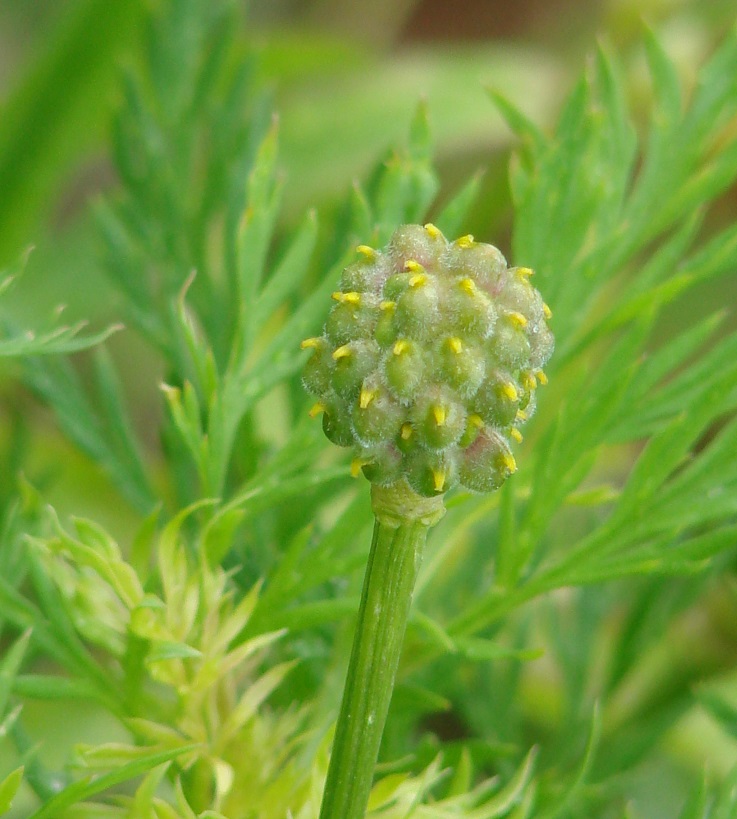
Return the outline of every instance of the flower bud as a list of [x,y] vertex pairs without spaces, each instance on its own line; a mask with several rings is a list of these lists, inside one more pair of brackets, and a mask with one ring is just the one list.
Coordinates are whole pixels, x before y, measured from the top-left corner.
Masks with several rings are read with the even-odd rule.
[[353,430],[350,417],[344,405],[338,400],[333,400],[321,405],[317,405],[312,409],[323,409],[322,424],[324,433],[331,442],[342,447],[349,447],[355,443]]
[[390,261],[385,255],[366,246],[360,246],[359,259],[345,268],[341,277],[340,288],[342,292],[375,293],[380,289],[390,272]]
[[540,369],[545,366],[552,354],[554,349],[554,336],[547,326],[543,323],[533,328],[529,337],[530,341],[530,366],[536,369]]
[[444,493],[458,484],[457,452],[450,450],[443,452],[423,452],[415,449],[406,459],[406,479],[411,488],[418,494],[425,497],[433,497]]
[[415,400],[410,412],[411,423],[421,445],[430,450],[442,451],[454,444],[461,438],[466,426],[466,411],[464,405],[452,390],[444,386],[435,386],[423,391]]
[[469,277],[456,279],[448,289],[447,299],[443,303],[443,321],[446,331],[477,338],[485,338],[492,332],[497,318],[497,313],[489,296],[479,288],[473,279]]
[[303,385],[308,392],[318,395],[323,395],[330,389],[333,369],[332,348],[325,337],[317,337],[304,340],[301,345],[303,349],[312,349],[313,353],[305,366],[302,376]]
[[492,337],[487,344],[490,353],[503,368],[510,370],[518,370],[530,361],[531,351],[530,341],[524,329],[528,322],[521,313],[514,312],[501,316],[497,323]]
[[439,366],[439,374],[443,381],[456,390],[462,398],[469,399],[476,393],[485,376],[486,360],[483,348],[472,342],[465,341],[456,336],[450,336],[441,340],[436,351],[436,356]]
[[335,345],[339,346],[360,338],[371,338],[379,316],[378,300],[371,294],[361,293],[353,291],[336,291],[332,297],[337,303],[329,315],[325,328],[325,332],[329,340]]
[[445,238],[439,230],[433,226],[403,225],[395,231],[388,245],[387,252],[394,263],[394,267],[397,272],[404,270],[408,261],[413,261],[433,273],[447,245]]
[[365,477],[373,483],[383,486],[387,486],[402,479],[404,472],[403,457],[402,453],[392,441],[371,447],[364,448],[357,457],[355,463],[359,465]]
[[415,492],[428,498],[441,494],[458,485],[481,493],[498,488],[516,467],[510,444],[522,440],[519,428],[535,412],[537,387],[547,381],[542,370],[552,353],[555,340],[547,325],[551,312],[529,280],[533,272],[527,268],[509,268],[498,249],[465,236],[450,244],[435,226],[404,225],[397,230],[383,252],[359,245],[359,258],[345,269],[322,335],[302,344],[313,351],[303,374],[304,386],[318,398],[311,414],[322,413],[324,430],[331,442],[354,449],[353,473],[362,472],[371,482],[385,487],[404,480]]
[[424,361],[425,353],[423,349],[418,343],[411,340],[399,338],[385,354],[383,360],[383,369],[386,380],[393,394],[401,401],[406,401],[412,398],[423,382],[425,371]]
[[484,430],[471,445],[464,450],[459,469],[459,477],[464,486],[476,492],[488,492],[499,488],[510,474],[516,470],[516,464],[508,444],[501,435],[492,431]]
[[373,339],[359,339],[342,345],[332,352],[332,357],[335,362],[332,372],[332,385],[335,391],[339,396],[349,399],[358,395],[365,378],[376,370],[379,351],[378,345]]
[[428,273],[423,269],[415,273],[409,280],[409,285],[396,300],[396,307],[394,315],[394,323],[400,334],[409,338],[420,340],[431,338],[435,331],[439,315],[438,308],[440,295],[438,283],[433,275]]
[[444,257],[444,266],[450,274],[459,278],[470,278],[481,289],[493,296],[499,288],[501,282],[505,281],[508,273],[506,260],[501,252],[495,247],[488,244],[476,242],[472,236],[464,236],[449,244]]
[[520,404],[522,391],[508,372],[500,369],[494,369],[484,381],[474,397],[472,404],[473,411],[479,415],[488,425],[501,428],[506,427],[514,421]]
[[394,439],[399,432],[403,417],[402,408],[375,376],[365,380],[358,397],[354,402],[351,416],[357,442],[365,446],[370,446]]

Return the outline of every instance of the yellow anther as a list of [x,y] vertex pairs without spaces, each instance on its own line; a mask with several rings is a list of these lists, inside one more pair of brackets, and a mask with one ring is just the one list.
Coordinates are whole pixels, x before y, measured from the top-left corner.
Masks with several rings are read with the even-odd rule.
[[325,411],[326,408],[324,404],[320,402],[316,402],[309,411],[309,417],[314,418],[321,413]]
[[460,354],[463,350],[463,346],[462,342],[459,338],[455,337],[449,337],[448,340],[448,346],[452,352],[456,354]]
[[428,223],[423,226],[430,237],[437,238],[443,235],[441,232],[433,223]]
[[465,249],[474,246],[475,243],[473,235],[469,234],[460,237],[456,240],[456,244],[460,247]]
[[500,385],[500,391],[503,396],[507,398],[511,401],[516,401],[518,398],[518,393],[516,388],[514,384],[510,382],[506,382]]
[[410,278],[408,283],[410,287],[414,288],[424,286],[428,280],[426,275],[423,273],[416,273]]
[[543,303],[543,314],[546,320],[549,320],[552,316],[552,312],[551,308],[546,304],[548,303]]
[[410,259],[405,262],[404,269],[409,272],[418,274],[420,273],[424,273],[424,267],[415,260]]
[[389,300],[381,301],[379,305],[380,310],[385,311],[390,311],[394,310],[396,306],[396,302]]
[[361,295],[357,292],[353,292],[343,293],[339,291],[335,291],[331,296],[333,299],[341,303],[347,303],[355,305],[359,304],[361,300]]
[[477,291],[477,287],[473,279],[469,278],[463,278],[459,283],[460,288],[466,292],[470,295],[474,295]]
[[359,398],[359,407],[362,409],[366,409],[373,400],[374,400],[378,393],[376,390],[369,389],[364,387],[362,387]]
[[535,374],[540,384],[544,386],[548,384],[548,379],[545,373],[541,370],[536,370]]
[[534,390],[537,386],[537,381],[534,374],[528,371],[521,374],[523,385],[526,389],[530,390]]
[[376,255],[376,251],[369,246],[365,245],[358,245],[356,248],[356,252],[364,256],[368,259],[373,259]]
[[484,423],[480,415],[473,413],[468,417],[468,421],[470,424],[479,428],[483,427]]
[[524,410],[518,409],[516,415],[515,420],[519,422],[524,422],[528,420],[528,415]]
[[436,424],[439,427],[444,426],[446,422],[447,416],[446,408],[440,405],[436,405],[432,407],[432,414]]
[[518,443],[522,443],[523,439],[522,433],[515,427],[510,428],[510,437]]
[[312,337],[306,339],[302,341],[300,345],[301,349],[317,348],[322,340],[320,337]]
[[405,422],[402,426],[400,431],[400,435],[403,440],[409,440],[413,433],[413,429],[411,423]]
[[352,355],[352,351],[348,345],[344,345],[337,348],[332,354],[332,358],[337,361],[343,358],[349,357]]
[[516,270],[517,274],[520,278],[524,278],[526,279],[534,275],[534,271],[528,267],[518,267]]
[[445,485],[446,475],[444,470],[440,470],[432,469],[433,480],[434,490],[437,492],[441,492]]
[[403,339],[399,339],[393,346],[393,353],[395,356],[399,356],[409,348],[409,344],[407,340]]
[[350,466],[350,473],[353,478],[359,477],[362,467],[371,462],[365,459],[359,458],[357,457],[352,460]]
[[514,327],[518,329],[521,329],[527,326],[528,322],[525,316],[518,312],[510,312],[507,316],[507,318]]
[[504,452],[500,457],[501,465],[507,469],[511,473],[516,472],[517,466],[516,461],[514,457],[511,453]]

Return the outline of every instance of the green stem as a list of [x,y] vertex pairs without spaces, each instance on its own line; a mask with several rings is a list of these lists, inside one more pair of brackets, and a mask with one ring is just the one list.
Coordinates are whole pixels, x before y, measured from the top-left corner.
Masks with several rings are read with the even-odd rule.
[[365,577],[356,630],[319,819],[363,819],[365,813],[402,647],[414,586],[429,528],[442,517],[444,510],[441,498],[424,499],[416,495],[404,483],[387,488],[372,487],[373,508],[376,517],[372,545]]

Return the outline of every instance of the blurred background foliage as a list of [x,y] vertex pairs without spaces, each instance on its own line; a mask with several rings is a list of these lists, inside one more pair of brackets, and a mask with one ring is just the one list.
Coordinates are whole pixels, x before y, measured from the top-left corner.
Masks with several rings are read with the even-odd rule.
[[[512,214],[506,173],[513,137],[488,100],[487,87],[499,89],[545,129],[600,38],[620,54],[634,110],[646,109],[649,96],[642,47],[643,17],[656,32],[687,83],[733,22],[734,0],[457,0],[379,0],[370,4],[334,0],[252,0],[238,44],[266,89],[255,117],[278,111],[285,196],[278,231],[285,234],[299,223],[308,207],[334,213],[355,179],[365,177],[389,146],[403,139],[419,99],[426,99],[443,195],[453,191],[474,172],[483,171],[482,194],[465,229],[508,250]],[[93,330],[101,330],[119,318],[114,287],[100,273],[102,246],[90,205],[118,185],[109,150],[112,119],[121,104],[120,70],[141,62],[145,0],[5,0],[0,8],[0,268],[13,267],[34,245],[19,283],[3,304],[20,326],[42,326],[62,302],[71,320],[89,319]],[[687,583],[673,582],[671,607],[633,614],[631,624],[613,623],[600,613],[613,599],[595,586],[576,597],[564,623],[560,611],[541,606],[519,626],[555,646],[555,653],[588,652],[593,670],[608,659],[597,654],[597,636],[583,629],[589,619],[626,635],[617,643],[637,652],[638,635],[667,631],[661,646],[640,669],[631,687],[651,698],[653,709],[672,706],[667,691],[657,690],[663,667],[674,667],[673,646],[680,647],[683,677],[669,682],[677,693],[711,670],[729,692],[734,682],[735,632],[724,597],[716,596],[695,609],[687,607],[694,592]],[[22,470],[60,512],[93,516],[125,541],[139,525],[137,510],[123,503],[99,466],[71,446],[59,432],[53,416],[14,378],[16,365],[0,360],[0,484]],[[681,766],[698,771],[705,759],[720,774],[726,774],[736,758],[735,743],[697,706],[688,709],[667,736],[667,754],[647,761],[634,784],[639,816],[674,817],[685,796],[680,780]],[[544,659],[520,669],[516,660],[502,660],[469,673],[467,684],[500,691],[521,690],[521,712],[504,702],[477,702],[470,721],[503,738],[506,718],[529,720],[544,734],[545,724],[557,725],[572,705],[555,699],[557,688],[548,683],[559,667]],[[107,345],[117,365],[136,428],[155,462],[163,362],[133,333],[119,333]],[[689,294],[688,310],[706,313],[737,296],[733,279]],[[737,192],[732,188],[708,214],[713,225],[737,222]],[[449,742],[463,738],[464,725],[447,716],[427,727]],[[35,718],[63,746],[63,730],[39,708]],[[633,748],[616,748],[599,764],[621,764]],[[663,333],[687,306],[677,302],[665,314]],[[92,365],[86,353],[74,358],[83,378]],[[590,680],[568,681],[570,692],[592,684]],[[619,707],[622,721],[628,710],[625,687]],[[98,730],[80,721],[81,739]],[[734,583],[727,579],[725,597],[734,598]],[[583,723],[591,715],[576,712],[571,718]],[[503,682],[472,676],[497,675]],[[582,748],[567,749],[576,760]]]

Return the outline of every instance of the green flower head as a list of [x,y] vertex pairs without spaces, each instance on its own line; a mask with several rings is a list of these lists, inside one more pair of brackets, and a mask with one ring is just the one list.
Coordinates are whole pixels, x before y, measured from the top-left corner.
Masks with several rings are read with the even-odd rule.
[[360,258],[345,269],[322,335],[305,340],[301,346],[314,350],[302,376],[306,388],[318,398],[311,414],[322,414],[324,433],[334,444],[354,448],[353,472],[362,471],[371,482],[384,487],[404,479],[416,493],[431,498],[459,485],[473,491],[485,492],[498,488],[516,468],[511,444],[522,440],[519,428],[534,412],[536,387],[547,382],[543,369],[553,351],[554,338],[547,324],[551,312],[529,280],[533,271],[523,267],[509,267],[499,249],[464,236],[450,243],[436,226],[405,225],[397,229],[382,252],[363,245],[356,248]]

